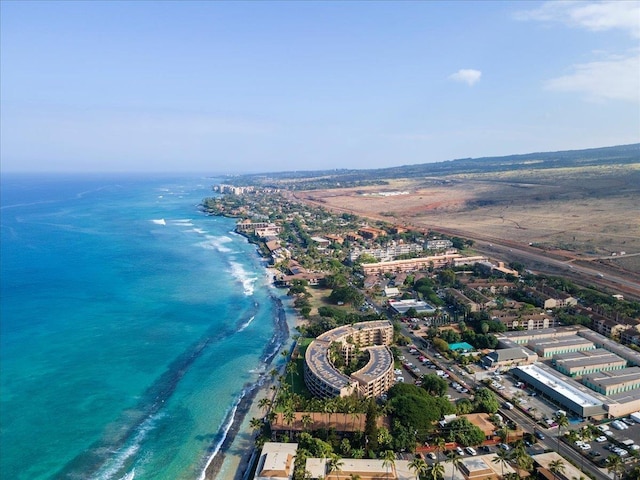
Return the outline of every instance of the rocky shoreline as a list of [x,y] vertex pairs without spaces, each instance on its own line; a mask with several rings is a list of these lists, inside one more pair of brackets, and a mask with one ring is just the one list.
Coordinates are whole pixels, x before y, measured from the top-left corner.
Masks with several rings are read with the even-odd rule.
[[254,449],[254,434],[248,425],[248,421],[263,414],[257,405],[258,401],[271,393],[270,388],[274,381],[267,371],[283,346],[289,338],[289,329],[286,312],[282,301],[274,295],[272,297],[277,306],[275,335],[271,342],[280,348],[273,348],[265,359],[266,368],[260,379],[253,387],[247,386],[245,393],[238,403],[233,420],[219,451],[210,462],[201,478],[205,480],[223,479],[228,480],[240,480],[244,478],[247,469],[251,467],[250,462]]

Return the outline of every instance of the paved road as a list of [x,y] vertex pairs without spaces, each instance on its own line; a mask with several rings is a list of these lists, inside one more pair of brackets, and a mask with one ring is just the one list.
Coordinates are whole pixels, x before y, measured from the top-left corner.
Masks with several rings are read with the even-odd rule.
[[[545,440],[538,440],[538,443],[546,448],[558,452],[558,429],[543,429],[536,425],[532,419],[517,409],[509,410],[503,409],[499,411],[502,416],[511,420],[522,427],[527,433],[533,433],[535,429],[545,434]],[[568,459],[582,470],[583,472],[591,474],[597,480],[610,480],[607,474],[602,470],[597,467],[587,458],[577,452],[572,448],[561,441],[559,454],[563,457]]]

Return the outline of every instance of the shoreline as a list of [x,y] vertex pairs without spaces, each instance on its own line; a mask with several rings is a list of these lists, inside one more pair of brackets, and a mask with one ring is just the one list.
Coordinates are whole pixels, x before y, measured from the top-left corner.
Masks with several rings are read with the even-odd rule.
[[[250,420],[255,417],[263,418],[264,414],[258,406],[258,402],[263,398],[274,395],[269,388],[277,382],[268,374],[271,368],[281,369],[284,365],[273,367],[278,359],[280,350],[291,341],[291,328],[299,323],[298,315],[293,315],[291,319],[287,313],[287,309],[277,294],[271,295],[277,306],[276,325],[274,335],[274,340],[281,345],[265,359],[265,371],[251,390],[247,385],[243,391],[243,395],[235,407],[235,412],[232,411],[233,418],[223,441],[218,451],[207,461],[209,462],[200,476],[200,480],[212,480],[216,479],[233,480],[243,480],[251,458],[254,452],[254,442],[255,434],[249,426]],[[275,271],[267,266],[266,270],[271,283]]]

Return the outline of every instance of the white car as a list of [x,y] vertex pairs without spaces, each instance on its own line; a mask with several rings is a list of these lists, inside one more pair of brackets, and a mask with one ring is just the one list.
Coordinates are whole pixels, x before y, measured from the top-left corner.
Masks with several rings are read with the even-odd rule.
[[462,448],[458,447],[456,447],[456,453],[461,456],[464,456],[465,454],[465,453]]
[[507,451],[511,450],[510,449],[510,446],[504,443],[500,443],[502,444],[499,444],[499,447],[504,450]]
[[596,438],[595,441],[600,443],[608,441],[606,436],[600,436]]
[[468,454],[473,456],[477,455],[477,453],[475,449],[471,447],[466,447],[465,450]]
[[591,445],[587,443],[583,443],[580,447],[580,449],[584,451],[589,450],[591,449]]

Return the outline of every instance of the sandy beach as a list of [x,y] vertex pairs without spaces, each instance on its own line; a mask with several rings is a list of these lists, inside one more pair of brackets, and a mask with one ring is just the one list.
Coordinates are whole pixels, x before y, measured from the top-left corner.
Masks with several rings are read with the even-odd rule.
[[[241,399],[238,405],[233,422],[219,451],[208,466],[201,480],[242,480],[248,468],[253,451],[255,434],[249,424],[253,417],[263,418],[264,413],[258,406],[258,402],[265,397],[272,398],[274,393],[270,388],[275,382],[269,373],[272,368],[282,369],[286,365],[282,361],[278,351],[268,364],[259,384]],[[292,345],[290,332],[301,322],[293,308],[284,305],[278,297],[277,301],[279,305],[276,332],[287,336],[282,348],[288,348]],[[276,272],[271,269],[267,269],[271,279]]]

